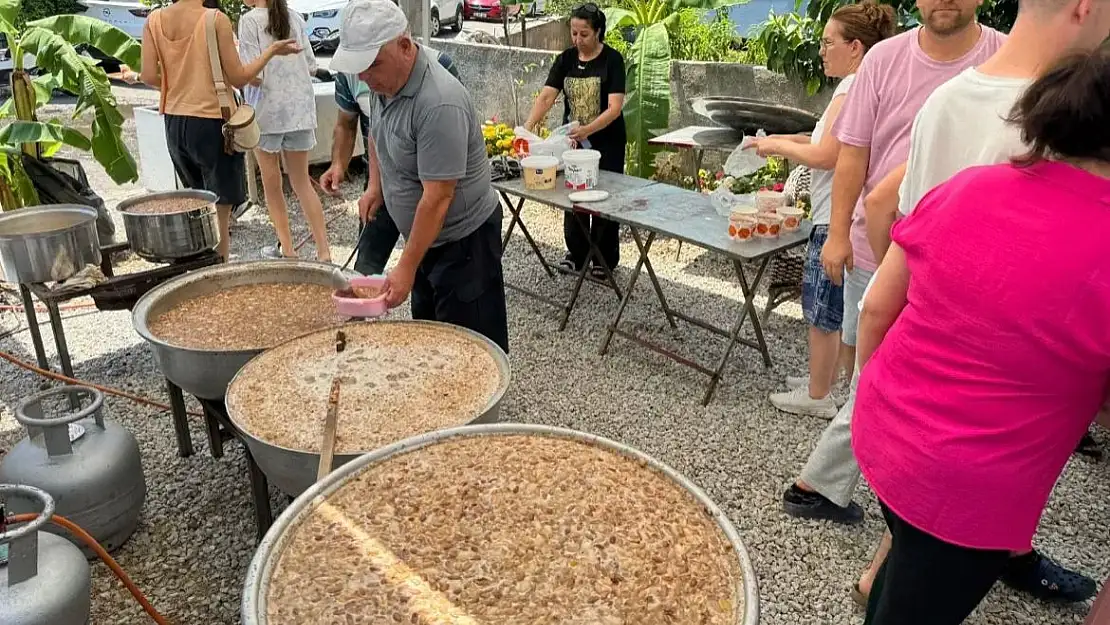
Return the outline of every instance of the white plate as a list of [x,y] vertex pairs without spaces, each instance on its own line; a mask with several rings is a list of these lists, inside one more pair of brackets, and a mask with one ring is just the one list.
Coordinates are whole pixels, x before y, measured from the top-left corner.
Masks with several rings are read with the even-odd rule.
[[586,203],[603,201],[609,198],[610,195],[608,191],[602,190],[586,190],[569,193],[568,199],[573,202],[581,202]]

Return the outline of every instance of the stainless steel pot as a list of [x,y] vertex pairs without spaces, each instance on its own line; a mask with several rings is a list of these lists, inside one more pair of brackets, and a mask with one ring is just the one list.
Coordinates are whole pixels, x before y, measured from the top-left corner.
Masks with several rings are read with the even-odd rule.
[[[302,283],[332,285],[333,266],[326,263],[301,260],[273,260],[236,262],[213,266],[190,272],[157,286],[139,299],[132,311],[133,326],[140,336],[149,343],[155,360],[164,376],[188,393],[203,399],[219,400],[223,398],[229,383],[242,366],[263,350],[198,350],[172,345],[161,340],[150,332],[149,325],[150,321],[181,302],[207,294],[238,286],[267,283]],[[197,323],[206,323],[202,317]]]
[[667,465],[635,449],[609,439],[573,430],[539,425],[501,424],[468,426],[435,432],[410,438],[372,452],[336,470],[298,496],[285,510],[262,539],[247,571],[241,605],[242,625],[289,625],[270,622],[267,617],[267,604],[271,577],[288,540],[302,521],[309,517],[318,505],[356,478],[364,469],[387,461],[393,457],[456,438],[525,434],[566,438],[592,444],[632,458],[662,473],[691,495],[715,521],[730,543],[741,572],[741,579],[737,584],[735,595],[744,599],[743,612],[737,618],[735,625],[759,625],[759,598],[757,577],[746,548],[728,517],[699,487]]
[[5,280],[16,283],[39,283],[60,281],[70,278],[88,264],[98,265],[101,260],[99,241],[96,226],[97,213],[94,208],[76,205],[49,205],[28,207],[0,214],[0,266]]
[[[123,218],[126,235],[131,248],[140,257],[153,262],[168,262],[191,257],[216,248],[220,241],[220,233],[215,205],[217,200],[216,194],[202,190],[179,190],[147,194],[121,202],[117,208]],[[187,198],[203,200],[208,204],[192,210],[174,213],[146,213],[129,211],[135,206],[146,202],[176,198]]]
[[[284,493],[294,496],[301,494],[316,481],[319,462],[319,453],[282,447],[258,438],[244,427],[246,420],[242,410],[234,401],[227,401],[227,413],[234,425],[243,433],[243,437],[255,461],[271,483]],[[483,409],[469,424],[493,423],[498,421],[501,401],[509,386],[511,374],[508,356],[494,343],[486,337],[468,329],[439,322],[407,321],[370,321],[351,324],[348,336],[357,341],[357,326],[365,324],[413,324],[439,327],[463,334],[486,348],[496,363],[500,374],[500,384]],[[249,375],[249,369],[262,359],[264,355],[254,359],[240,370],[228,386],[228,396],[232,393],[237,383]],[[373,450],[367,449],[355,453],[347,454],[336,454],[333,459],[333,468],[337,468]],[[287,341],[286,346],[322,333],[334,334],[335,329],[326,329]]]

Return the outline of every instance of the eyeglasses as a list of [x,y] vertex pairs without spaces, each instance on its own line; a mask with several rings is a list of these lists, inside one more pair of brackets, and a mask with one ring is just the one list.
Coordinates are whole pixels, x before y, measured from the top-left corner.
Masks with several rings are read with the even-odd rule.
[[831,39],[827,38],[822,38],[819,42],[819,47],[822,49],[827,49],[833,46],[838,43],[848,43],[848,40],[843,40],[835,41]]

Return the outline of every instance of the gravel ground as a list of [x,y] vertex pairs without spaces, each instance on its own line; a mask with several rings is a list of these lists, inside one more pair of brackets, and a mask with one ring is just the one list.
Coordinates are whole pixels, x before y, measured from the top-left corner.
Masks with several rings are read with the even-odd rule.
[[[502,407],[504,419],[569,427],[614,438],[657,457],[692,479],[728,512],[751,552],[759,578],[762,616],[767,625],[862,622],[847,592],[879,536],[883,526],[875,498],[863,488],[856,497],[868,510],[867,522],[854,528],[791,520],[781,512],[780,494],[793,478],[825,425],[823,421],[778,413],[765,398],[781,388],[782,376],[804,370],[805,328],[796,304],[780,306],[765,328],[776,366],[765,370],[756,352],[741,347],[729,362],[723,384],[708,408],[699,404],[706,378],[617,337],[605,358],[596,353],[617,303],[611,291],[587,284],[565,332],[558,332],[556,311],[510,290],[508,300],[514,381]],[[135,433],[141,447],[149,492],[139,530],[115,556],[157,607],[176,623],[238,623],[240,589],[255,537],[244,456],[233,442],[222,459],[213,459],[205,448],[202,422],[190,422],[198,453],[186,459],[177,457],[168,413],[109,396],[108,413]],[[1101,580],[1110,574],[1109,541],[1110,464],[1075,458],[1060,480],[1036,538],[1045,552]],[[161,379],[148,351],[132,329],[128,312],[95,313],[70,311],[65,326],[78,377],[166,401]],[[675,243],[660,241],[652,259],[674,306],[726,324],[738,309],[739,289],[724,262],[685,245],[677,260]],[[999,587],[968,622],[975,625],[1079,624],[1088,608],[1044,604]],[[666,327],[646,280],[642,280],[626,315],[641,330],[706,363],[720,354],[722,340],[685,325],[673,334]],[[133,600],[101,564],[94,568],[93,624],[148,623]],[[9,448],[22,434],[11,415],[16,401],[44,384],[35,375],[6,364],[0,367],[0,451]],[[507,280],[554,293],[569,293],[569,278],[547,279],[520,236],[515,237],[505,257]],[[328,201],[328,214],[341,214],[329,229],[336,259],[345,259],[355,241],[357,183],[344,187],[345,202]],[[233,229],[232,252],[251,259],[272,237],[263,209],[254,209]],[[561,247],[561,215],[532,205],[524,211],[527,226],[553,259]],[[92,165],[93,184],[111,205],[142,190],[130,185],[115,187]],[[29,334],[24,330],[0,341],[0,349],[32,362]],[[127,105],[153,102],[150,91],[118,89]],[[636,248],[626,236],[620,275],[627,279]],[[0,312],[0,333],[20,326],[23,317]],[[297,237],[308,234],[294,201],[290,208]],[[273,492],[276,511],[285,499]],[[133,121],[127,134],[134,145]],[[0,295],[14,304],[11,291]]]

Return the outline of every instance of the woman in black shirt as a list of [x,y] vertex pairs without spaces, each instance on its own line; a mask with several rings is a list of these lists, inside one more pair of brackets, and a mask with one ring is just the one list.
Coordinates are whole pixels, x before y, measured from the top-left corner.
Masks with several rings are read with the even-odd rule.
[[[593,2],[580,5],[571,12],[570,23],[573,46],[559,55],[552,66],[545,86],[537,98],[525,127],[534,130],[546,116],[561,91],[564,95],[563,124],[577,121],[581,126],[570,136],[582,147],[587,147],[601,152],[600,169],[623,174],[627,137],[622,111],[625,91],[625,73],[624,60],[619,52],[603,43],[605,32],[605,15]],[[564,220],[564,233],[568,254],[560,265],[569,270],[580,270],[589,258],[589,242],[582,230],[589,231],[608,267],[614,269],[619,261],[619,224],[603,218],[567,213]],[[594,266],[590,270],[595,277],[604,278],[602,267]],[[583,228],[573,222],[578,218]]]

